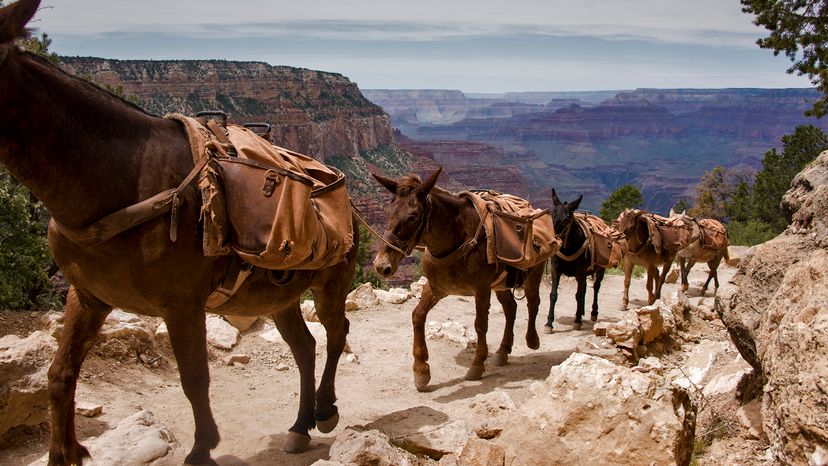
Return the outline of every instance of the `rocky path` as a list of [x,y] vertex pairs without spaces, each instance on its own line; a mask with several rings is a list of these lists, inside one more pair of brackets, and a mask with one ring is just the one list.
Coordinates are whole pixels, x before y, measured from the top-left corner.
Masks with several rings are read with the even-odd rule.
[[[286,455],[281,449],[288,427],[293,423],[298,405],[298,371],[284,343],[271,343],[258,335],[268,330],[267,324],[258,323],[241,337],[233,351],[213,349],[211,399],[222,441],[212,454],[219,465],[307,465],[329,457],[330,446],[346,426],[404,420],[411,425],[437,425],[453,419],[463,419],[468,413],[471,398],[497,390],[505,392],[518,406],[531,396],[530,385],[547,378],[551,369],[572,354],[577,344],[592,334],[592,324],[587,322],[582,330],[573,330],[575,281],[564,278],[559,294],[556,333],[541,336],[541,349],[534,351],[527,348],[523,337],[527,323],[525,302],[519,302],[515,347],[506,367],[495,367],[489,362],[483,380],[472,382],[462,379],[474,355],[461,344],[445,339],[428,339],[432,372],[431,392],[416,392],[411,375],[411,332],[410,317],[417,298],[398,304],[378,304],[349,313],[351,331],[348,340],[352,354],[342,358],[337,376],[338,405],[342,417],[338,428],[328,435],[314,431],[310,450],[300,455]],[[163,360],[139,362],[125,358],[92,356],[83,367],[77,399],[103,406],[103,413],[95,418],[78,417],[79,438],[102,435],[125,418],[143,409],[148,410],[172,433],[179,446],[163,461],[180,464],[191,445],[193,428],[190,407],[181,390],[174,365]],[[0,465],[25,465],[41,457],[46,451],[46,433],[33,429],[16,439],[7,440],[0,450]],[[452,322],[466,327],[472,336],[474,314],[472,298],[450,297],[440,302],[428,316],[432,324]],[[621,317],[622,275],[607,275],[601,290],[601,311],[599,322],[616,322]],[[496,348],[502,334],[504,319],[499,303],[493,299],[488,335],[490,351]],[[724,330],[718,323],[708,323],[696,341],[690,341],[682,354],[671,357],[684,359],[698,342],[727,340]],[[697,291],[708,269],[702,264],[692,271],[690,296],[691,304],[712,307],[713,296],[699,297]],[[631,288],[631,308],[647,304],[643,279],[634,279]],[[233,352],[251,356],[247,364],[227,365],[222,359]],[[538,330],[543,325],[548,304],[549,286],[545,281]],[[317,336],[317,377],[321,376],[324,359],[322,343]],[[724,265],[718,274],[724,287],[736,269]],[[665,295],[677,290],[678,284],[667,284]],[[150,327],[159,324],[146,319]]]

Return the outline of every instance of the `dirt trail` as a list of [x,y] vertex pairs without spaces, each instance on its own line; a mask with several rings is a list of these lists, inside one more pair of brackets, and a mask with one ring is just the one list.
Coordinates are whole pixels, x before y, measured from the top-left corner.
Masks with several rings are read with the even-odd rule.
[[[592,324],[587,322],[581,331],[573,330],[575,281],[563,279],[559,293],[556,332],[550,335],[541,334],[541,348],[535,352],[526,347],[524,337],[527,321],[525,301],[519,303],[514,349],[507,366],[495,367],[489,362],[482,380],[473,382],[462,379],[474,355],[445,340],[428,340],[432,376],[430,393],[415,391],[411,373],[411,312],[418,300],[411,299],[400,305],[387,304],[350,313],[351,329],[349,344],[358,362],[340,361],[337,377],[338,406],[342,417],[339,425],[330,435],[312,431],[311,450],[299,455],[286,455],[281,449],[288,427],[294,422],[298,405],[299,378],[297,369],[285,346],[271,344],[250,332],[246,333],[233,353],[246,353],[253,359],[245,368],[225,366],[219,358],[229,353],[213,350],[216,357],[211,363],[211,404],[223,440],[212,455],[219,465],[306,465],[328,457],[330,445],[345,426],[357,424],[366,424],[398,411],[409,410],[412,415],[426,411],[448,419],[462,416],[468,398],[497,388],[507,391],[517,404],[527,399],[529,384],[546,378],[552,366],[560,363],[572,353],[579,339],[591,334]],[[151,410],[161,423],[172,431],[181,446],[175,458],[180,464],[192,444],[193,425],[190,407],[180,387],[174,365],[155,369],[91,356],[82,370],[77,399],[103,404],[105,413],[94,419],[78,417],[79,439],[99,435],[122,419],[141,408]],[[27,464],[43,455],[47,449],[45,432],[36,430],[17,446],[0,451],[0,464],[13,466]],[[474,310],[472,298],[450,297],[440,302],[429,314],[429,321],[457,321],[473,330]],[[624,276],[606,275],[600,294],[600,321],[618,321]],[[493,298],[490,314],[488,335],[490,352],[497,348],[502,334],[504,319],[499,303]],[[691,275],[689,297],[694,305],[702,299],[712,305],[712,293],[701,299],[697,292],[707,273],[706,265],[697,265]],[[630,308],[647,304],[643,280],[639,278],[632,282]],[[544,280],[538,330],[542,329],[549,302],[549,284]],[[737,269],[723,265],[719,272],[722,287],[726,285]],[[317,382],[324,364],[323,347],[317,346]],[[677,290],[678,284],[666,284],[664,294]],[[590,281],[587,315],[592,302]]]

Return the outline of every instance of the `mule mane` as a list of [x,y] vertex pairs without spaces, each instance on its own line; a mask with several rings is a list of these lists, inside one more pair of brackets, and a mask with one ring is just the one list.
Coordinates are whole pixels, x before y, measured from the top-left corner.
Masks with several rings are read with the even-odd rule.
[[73,86],[78,86],[78,89],[85,93],[88,93],[110,99],[113,103],[119,103],[127,105],[132,110],[136,110],[146,115],[153,116],[159,116],[150,113],[141,107],[112,92],[104,87],[98,85],[89,79],[85,79],[67,72],[57,64],[53,63],[47,59],[34,53],[24,50],[22,54],[21,58],[30,60],[42,66],[47,70],[54,72],[58,76],[68,78]]
[[[399,177],[396,181],[397,185],[397,189],[396,196],[404,196],[409,194],[423,183],[421,179],[417,174],[410,174]],[[457,197],[457,195],[442,188],[435,186],[430,190],[430,194]]]

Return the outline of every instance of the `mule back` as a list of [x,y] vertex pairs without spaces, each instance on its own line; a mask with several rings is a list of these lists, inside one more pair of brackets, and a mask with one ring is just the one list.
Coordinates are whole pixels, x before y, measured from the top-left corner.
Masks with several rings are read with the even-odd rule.
[[487,239],[487,256],[489,264],[500,262],[522,270],[527,269],[546,260],[560,249],[560,241],[555,234],[551,215],[548,209],[535,209],[528,201],[517,196],[490,191],[472,191],[459,194],[471,199],[484,223]]

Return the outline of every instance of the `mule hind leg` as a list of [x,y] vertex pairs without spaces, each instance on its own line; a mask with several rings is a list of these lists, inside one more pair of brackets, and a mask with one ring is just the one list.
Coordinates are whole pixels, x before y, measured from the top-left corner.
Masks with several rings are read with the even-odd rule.
[[504,331],[500,346],[493,356],[493,364],[496,366],[503,366],[507,364],[508,360],[508,356],[511,352],[513,346],[514,336],[514,325],[516,318],[517,304],[514,298],[511,290],[503,290],[495,293],[498,300],[501,304],[505,315],[505,320]]
[[474,324],[477,337],[477,347],[475,351],[475,357],[464,378],[467,380],[479,380],[485,371],[484,364],[488,356],[488,350],[486,334],[488,329],[488,319],[491,297],[491,292],[490,288],[486,287],[474,291],[476,315]]
[[706,294],[711,278],[714,282],[715,289],[717,292],[719,285],[717,270],[720,263],[723,257],[721,254],[717,254],[712,260],[707,263],[709,270],[708,277],[704,284],[702,288],[702,297]]
[[74,399],[78,376],[83,362],[107,316],[112,308],[94,297],[72,286],[69,290],[65,307],[64,324],[57,351],[48,371],[48,391],[50,399],[51,425],[48,465],[81,465],[84,459],[90,456],[88,450],[77,441],[74,420]]
[[298,299],[287,308],[272,315],[275,324],[282,337],[288,345],[296,363],[300,374],[300,391],[299,408],[296,421],[290,429],[283,448],[287,453],[298,453],[307,450],[310,441],[309,429],[315,427],[315,356],[316,342],[303,320]]
[[527,346],[534,351],[540,348],[540,340],[536,328],[536,321],[540,305],[540,284],[542,280],[545,264],[540,264],[528,270],[526,280],[524,287],[528,311],[528,318],[527,329],[525,338]]
[[318,318],[325,328],[327,340],[326,350],[327,354],[325,365],[321,380],[316,393],[316,408],[315,417],[318,430],[323,433],[329,433],[335,428],[339,420],[338,409],[336,405],[335,380],[338,363],[346,344],[346,338],[349,331],[349,322],[345,315],[345,299],[348,289],[333,290],[329,288],[314,292]]

